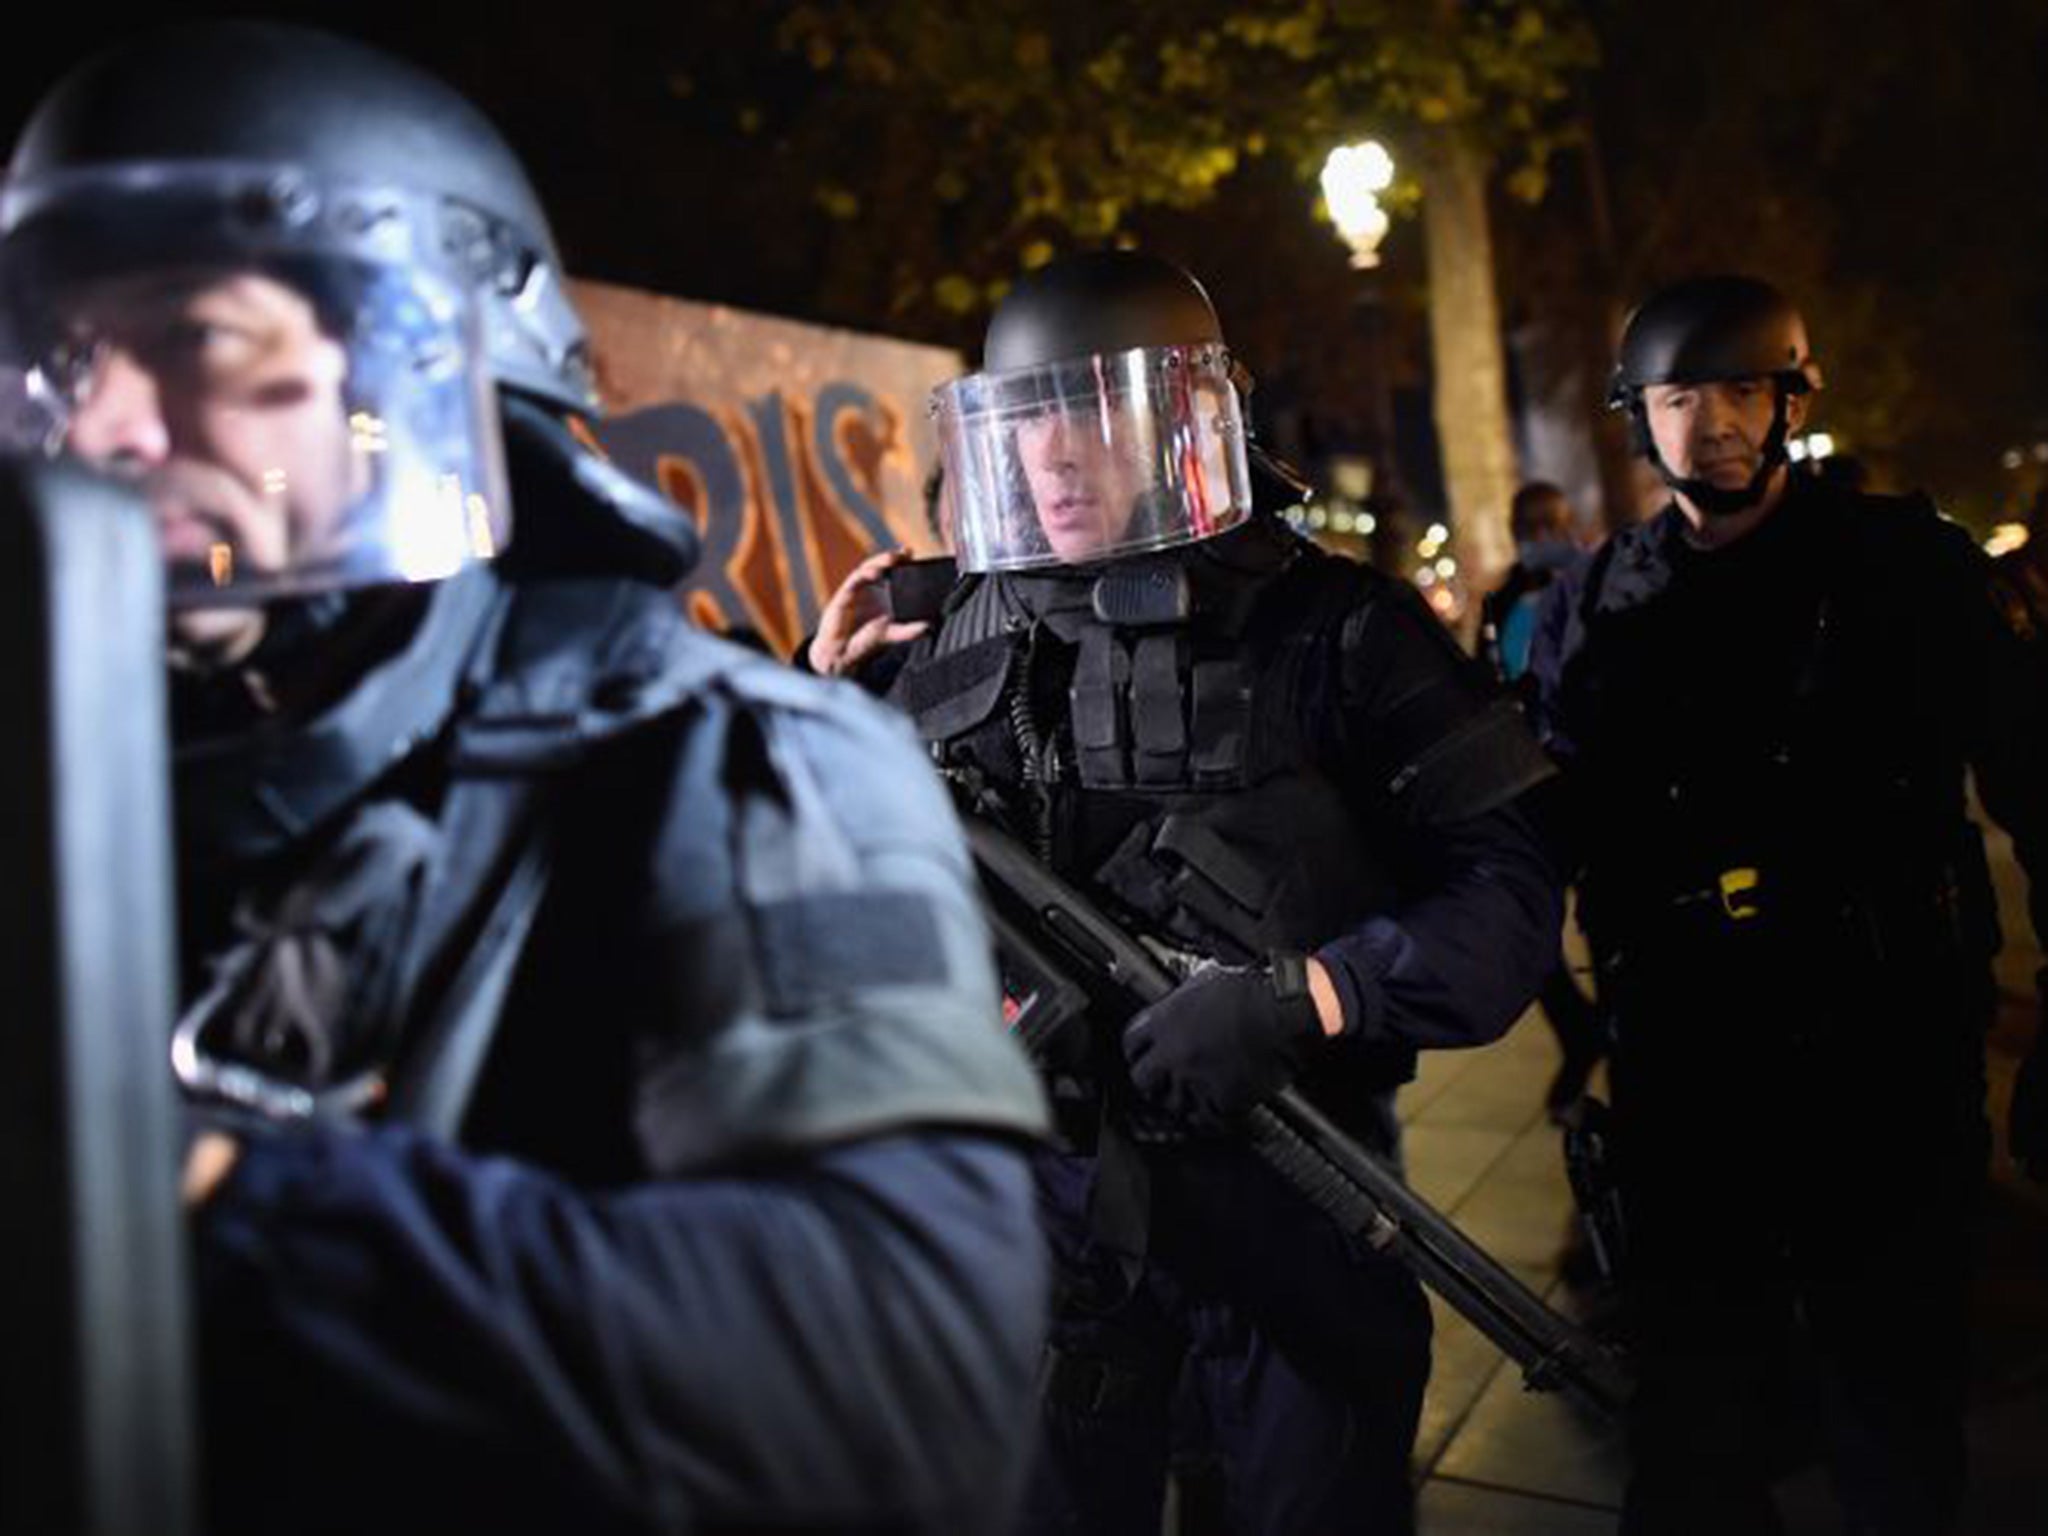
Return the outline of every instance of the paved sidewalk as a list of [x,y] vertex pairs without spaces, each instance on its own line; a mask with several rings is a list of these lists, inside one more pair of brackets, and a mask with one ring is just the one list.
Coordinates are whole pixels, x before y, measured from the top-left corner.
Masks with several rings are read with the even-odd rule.
[[[1417,1446],[1418,1467],[1428,1474],[1421,1493],[1424,1536],[1588,1536],[1613,1529],[1623,1467],[1618,1435],[1554,1398],[1524,1391],[1518,1371],[1465,1322],[1432,1296],[1437,1325],[1435,1365]],[[1540,1018],[1531,1016],[1496,1047],[1469,1053],[1427,1053],[1422,1073],[1401,1100],[1411,1183],[1473,1238],[1552,1304],[1570,1312],[1577,1299],[1559,1282],[1558,1262],[1573,1220],[1557,1132],[1543,1116],[1542,1096],[1557,1063],[1554,1039]]]
[[[1613,1531],[1624,1465],[1619,1436],[1554,1399],[1524,1391],[1514,1368],[1454,1313],[1433,1300],[1437,1316],[1436,1364],[1418,1442],[1423,1536],[1590,1536]],[[1533,1013],[1496,1047],[1469,1053],[1426,1052],[1423,1072],[1400,1099],[1411,1181],[1469,1234],[1561,1309],[1572,1311],[1579,1299],[1558,1278],[1558,1263],[1572,1220],[1558,1134],[1542,1114],[1542,1097],[1558,1059],[1553,1035]],[[2048,1531],[2048,1193],[2023,1181],[2004,1160],[2002,1118],[2014,1066],[2031,1035],[2031,978],[2042,957],[2030,945],[2010,943],[1998,966],[2004,1005],[1990,1050],[1991,1100],[1999,1142],[1979,1290],[1971,1435],[1972,1483],[1960,1536],[2044,1536]],[[1779,1501],[1793,1536],[1836,1536],[1841,1525],[1817,1470],[1782,1485]],[[1993,856],[2008,939],[2028,936],[2009,848],[1994,839]]]

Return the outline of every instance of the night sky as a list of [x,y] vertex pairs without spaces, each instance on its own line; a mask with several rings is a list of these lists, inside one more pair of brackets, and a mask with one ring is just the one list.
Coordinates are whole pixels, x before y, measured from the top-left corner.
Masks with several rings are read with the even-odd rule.
[[[1743,266],[1779,280],[1805,306],[1830,383],[1823,419],[1893,487],[1923,485],[1979,524],[2017,503],[2048,471],[2030,452],[2048,437],[2048,0],[1986,0],[1971,7],[1737,0],[1706,8],[1589,3],[1605,57],[1576,100],[1590,142],[1553,162],[1550,197],[1534,209],[1502,198],[1496,221],[1501,290],[1510,326],[1571,310],[1618,315],[1651,284],[1688,272]],[[305,4],[263,8],[380,43],[441,73],[485,106],[530,164],[572,269],[586,276],[870,329],[907,329],[834,276],[849,239],[889,240],[884,219],[849,233],[817,208],[808,167],[735,125],[731,104],[747,96],[799,116],[814,85],[769,39],[774,3],[626,11],[626,7],[501,4],[475,10],[496,28],[432,7],[382,11]],[[1336,372],[1310,361],[1332,349],[1331,305],[1349,277],[1334,237],[1308,220],[1309,195],[1276,167],[1250,165],[1208,210],[1139,221],[1138,233],[1208,276],[1238,350],[1281,392],[1332,395],[1326,415],[1343,428]],[[0,55],[0,127],[10,139],[43,86],[109,34],[77,10],[51,6]],[[1398,384],[1410,405],[1425,399],[1420,317],[1421,243],[1411,221],[1387,245]],[[918,337],[970,348],[979,321],[920,322]]]

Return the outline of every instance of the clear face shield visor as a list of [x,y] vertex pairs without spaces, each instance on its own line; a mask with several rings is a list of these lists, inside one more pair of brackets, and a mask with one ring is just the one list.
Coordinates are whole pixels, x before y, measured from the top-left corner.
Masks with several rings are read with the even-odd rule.
[[0,369],[9,385],[0,419],[0,448],[70,454],[139,486],[156,515],[173,607],[244,607],[279,597],[380,583],[438,580],[501,549],[510,531],[495,400],[470,287],[439,249],[436,207],[405,192],[325,185],[274,167],[136,167],[9,186],[0,197]]
[[1243,416],[1228,354],[1219,344],[1130,350],[1027,369],[971,375],[935,390],[932,405],[954,520],[954,541],[960,570],[982,572],[1092,564],[1211,538],[1245,520],[1252,506]]

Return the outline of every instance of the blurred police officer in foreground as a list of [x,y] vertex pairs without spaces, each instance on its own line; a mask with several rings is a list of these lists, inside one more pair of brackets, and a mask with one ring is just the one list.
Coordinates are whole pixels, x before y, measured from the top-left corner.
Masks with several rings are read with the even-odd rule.
[[493,128],[443,85],[352,43],[274,26],[216,23],[142,36],[73,73],[42,102],[15,151],[0,209],[5,339],[36,395],[35,437],[136,483],[157,516],[169,578],[184,1001],[171,1061],[208,1126],[191,1153],[209,1503],[216,1530],[1000,1530],[1017,1480],[1045,1296],[1022,1139],[1042,1116],[1030,1069],[998,1031],[996,989],[950,809],[898,719],[687,629],[666,590],[686,564],[682,521],[579,447],[565,423],[593,407],[583,335],[532,188]]
[[1985,1153],[1983,1041],[1997,931],[1981,836],[1963,810],[1966,766],[2038,877],[2042,870],[2040,785],[2029,782],[2019,718],[1992,703],[2010,696],[2014,651],[1987,597],[1985,558],[1926,498],[1870,496],[1792,468],[1786,451],[1823,379],[1799,315],[1783,294],[1749,277],[1709,277],[1659,291],[1634,314],[1623,339],[1613,395],[1673,497],[1661,514],[1612,538],[1548,613],[1533,657],[1548,742],[1565,766],[1583,841],[1582,913],[1617,1034],[1614,1081],[1639,1374],[1623,1530],[1645,1536],[1778,1531],[1768,1486],[1802,1427],[1784,1422],[1795,1355],[1818,1364],[1825,1449],[1854,1531],[1931,1534],[1948,1528],[1962,1488],[1966,1276]]
[[[991,321],[981,372],[941,388],[936,409],[962,579],[928,634],[871,611],[872,568],[855,573],[830,607],[808,656],[818,671],[859,671],[909,711],[947,769],[990,814],[1188,969],[1189,980],[1127,1027],[1124,1082],[1057,1080],[1066,1144],[1037,1169],[1059,1273],[1043,1415],[1044,1458],[1028,1501],[1027,1530],[1131,1533],[1157,1529],[1169,1447],[1169,1406],[1184,1369],[1223,1464],[1233,1527],[1241,1533],[1411,1529],[1408,1465],[1428,1364],[1429,1314],[1414,1277],[1384,1255],[1348,1248],[1332,1224],[1231,1143],[1232,1119],[1293,1079],[1365,1142],[1393,1151],[1392,1091],[1412,1074],[1417,1049],[1489,1042],[1513,1022],[1556,955],[1560,891],[1516,800],[1550,771],[1509,706],[1490,692],[1409,588],[1316,550],[1255,501],[1251,467],[1238,384],[1208,297],[1184,271],[1141,253],[1109,253],[1061,260],[1022,280]],[[1132,1090],[1145,1102],[1150,1212],[1128,1210],[1127,1139],[1101,1103],[1127,1104]]]

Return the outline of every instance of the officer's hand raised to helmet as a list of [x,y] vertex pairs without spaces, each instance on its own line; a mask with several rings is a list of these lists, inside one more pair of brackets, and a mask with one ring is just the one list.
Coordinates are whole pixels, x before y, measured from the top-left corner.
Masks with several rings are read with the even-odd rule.
[[899,549],[875,554],[860,563],[839,586],[821,613],[818,629],[809,647],[808,658],[812,672],[828,676],[841,676],[884,649],[916,639],[929,629],[928,621],[895,621],[888,612],[882,586],[886,571],[913,558],[909,550]]
[[1220,1127],[1290,1082],[1327,1032],[1310,989],[1309,961],[1298,955],[1276,955],[1270,967],[1218,967],[1200,972],[1134,1018],[1123,1033],[1123,1048],[1138,1095],[1194,1127]]

